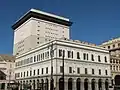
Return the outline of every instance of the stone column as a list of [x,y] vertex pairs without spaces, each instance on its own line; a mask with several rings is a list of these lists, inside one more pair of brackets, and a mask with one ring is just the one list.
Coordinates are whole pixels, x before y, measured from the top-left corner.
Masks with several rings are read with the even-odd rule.
[[64,86],[64,90],[68,90],[68,79],[66,79],[68,78],[64,79],[64,83],[65,81]]
[[98,82],[96,80],[95,85],[95,90],[98,90]]
[[73,85],[72,90],[76,90],[76,80],[74,78],[72,84]]
[[60,77],[56,76],[56,83],[55,81],[56,85],[56,90],[59,90],[59,78]]
[[30,84],[31,82],[31,90],[33,90],[33,81],[32,78]]
[[37,89],[37,79],[35,79],[35,89]]
[[51,77],[49,80],[49,90],[50,90],[51,84]]
[[105,82],[102,82],[102,90],[105,90]]
[[84,79],[81,79],[81,88],[80,86],[81,90],[84,90]]
[[5,90],[7,90],[7,83],[5,83]]
[[91,90],[91,85],[92,87],[91,82],[92,81],[89,81],[88,84],[88,90]]

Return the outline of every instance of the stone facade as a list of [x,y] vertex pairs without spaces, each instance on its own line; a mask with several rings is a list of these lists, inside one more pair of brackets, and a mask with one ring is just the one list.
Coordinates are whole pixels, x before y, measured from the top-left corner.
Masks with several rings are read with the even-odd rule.
[[14,66],[15,62],[15,57],[11,55],[12,56],[8,55],[0,55],[0,90],[7,90],[8,83],[14,83],[15,79],[14,70],[14,68],[15,64]]
[[[54,87],[56,90],[60,90],[59,89],[60,78],[62,77],[62,73],[60,67],[61,67],[63,62],[62,60],[62,56],[61,49],[62,51],[64,50],[65,52],[64,65],[65,82],[65,86],[66,90],[70,90],[70,87],[69,89],[67,88],[71,86],[69,85],[68,87],[68,82],[70,78],[72,81],[72,86],[73,90],[77,90],[76,87],[77,80],[81,81],[80,82],[82,90],[84,89],[84,84],[85,82],[88,84],[85,84],[92,88],[91,85],[92,82],[90,81],[94,81],[97,88],[98,83],[98,80],[101,80],[101,85],[103,85],[102,88],[105,89],[105,82],[106,80],[107,84],[106,88],[108,88],[108,84],[110,84],[111,79],[110,62],[109,57],[109,53],[107,50],[99,48],[100,47],[87,45],[81,43],[77,43],[72,41],[62,40],[56,40],[52,42],[53,43],[54,55],[52,61],[53,59],[53,71],[54,83]],[[39,46],[41,47],[32,50],[28,52],[23,54],[16,57],[16,67],[15,69],[16,79],[19,83],[23,83],[21,85],[24,83],[33,83],[35,79],[35,83],[37,83],[37,81],[42,82],[43,80],[45,83],[47,78],[48,82],[49,86],[50,86],[51,72],[51,64],[50,49],[47,48],[52,44],[50,42]],[[37,84],[31,84],[32,86],[31,88],[33,89],[37,89]],[[28,63],[25,63],[23,62],[27,62],[28,59]],[[98,88],[94,89],[97,90],[98,90]],[[79,51],[79,55],[77,54]],[[88,89],[86,89],[84,90],[88,90]],[[69,54],[70,51],[70,56]],[[33,57],[32,59],[30,58]],[[100,59],[99,57],[100,55]],[[89,89],[90,90],[91,90],[90,88]]]
[[[110,54],[110,60],[111,66],[111,70],[113,82],[114,85],[117,85],[115,84],[119,82],[116,82],[115,78],[118,77],[120,78],[119,74],[120,76],[120,38],[116,38],[105,42],[100,45],[100,46],[105,48],[109,50]],[[120,83],[119,84],[120,86]]]
[[[65,56],[64,59],[64,64],[65,90],[81,90],[94,90],[108,90],[108,89],[111,79],[110,62],[109,51],[100,47],[96,46],[93,44],[85,42],[82,42],[78,40],[71,40],[70,38],[69,29],[72,23],[67,19],[56,15],[50,14],[36,10],[32,9],[19,20],[12,26],[14,30],[14,55],[16,55],[15,68],[15,74],[16,80],[19,84],[19,89],[23,89],[27,86],[33,90],[40,88],[43,90],[50,90],[50,84],[52,73],[51,73],[53,68],[53,73],[54,89],[57,90],[63,90],[61,81],[63,70],[63,56]],[[64,54],[62,53],[65,52]]]

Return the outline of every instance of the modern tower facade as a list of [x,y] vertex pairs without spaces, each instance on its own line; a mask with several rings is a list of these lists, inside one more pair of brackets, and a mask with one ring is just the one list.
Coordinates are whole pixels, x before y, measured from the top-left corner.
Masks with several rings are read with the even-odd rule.
[[17,21],[15,23],[12,27],[14,30],[14,51],[13,49],[14,53],[12,54],[16,55],[17,54],[21,54],[26,52],[39,46],[41,43],[60,38],[65,38],[69,39],[70,38],[69,33],[69,29],[72,23],[69,20],[69,19],[63,17],[48,13],[34,9],[32,9],[29,11]]

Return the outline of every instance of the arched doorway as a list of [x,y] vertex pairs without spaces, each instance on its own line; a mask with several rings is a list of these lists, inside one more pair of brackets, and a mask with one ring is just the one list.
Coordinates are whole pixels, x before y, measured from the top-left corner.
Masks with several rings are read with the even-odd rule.
[[116,75],[115,78],[115,85],[120,85],[120,75]]
[[72,78],[69,78],[68,81],[68,90],[72,90]]
[[80,90],[81,86],[80,83],[81,85],[80,78],[78,78],[76,82],[76,87],[77,89],[75,90]]
[[109,86],[108,79],[106,79],[105,82],[105,90],[110,90],[108,88]]
[[33,89],[35,90],[35,80],[33,80]]
[[92,90],[95,90],[95,79],[92,79],[91,84],[91,86]]
[[39,87],[39,79],[37,79],[37,90]]
[[98,90],[102,90],[102,80],[100,78],[98,81]]
[[46,90],[50,89],[49,88],[49,82],[47,78],[46,80]]
[[45,80],[41,79],[41,89],[44,90],[44,81]]
[[59,90],[65,90],[63,89],[63,85],[64,83],[63,78],[60,78],[59,81]]
[[88,90],[88,80],[87,77],[84,81],[84,90]]
[[114,80],[115,82],[115,89],[120,89],[120,75],[116,75]]
[[20,90],[22,90],[22,85],[23,87],[22,82],[22,81],[20,81]]

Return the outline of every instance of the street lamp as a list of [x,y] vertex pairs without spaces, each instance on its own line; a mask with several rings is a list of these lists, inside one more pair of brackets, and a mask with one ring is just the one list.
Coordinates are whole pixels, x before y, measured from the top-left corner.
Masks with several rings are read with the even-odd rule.
[[[51,63],[51,77],[50,86],[50,90],[53,90],[54,89],[54,85],[53,74],[53,61],[54,51],[56,48],[54,50],[53,46],[53,42],[51,42],[50,47],[50,51]],[[48,46],[48,48],[49,48],[49,47]]]
[[63,81],[63,85],[62,83],[63,87],[63,90],[64,90],[64,60],[65,54],[65,50],[63,50],[63,64],[62,62],[63,66],[62,68],[63,70],[62,77]]

